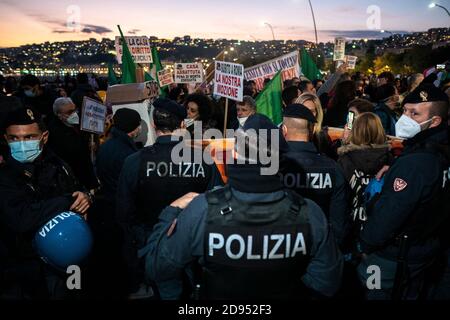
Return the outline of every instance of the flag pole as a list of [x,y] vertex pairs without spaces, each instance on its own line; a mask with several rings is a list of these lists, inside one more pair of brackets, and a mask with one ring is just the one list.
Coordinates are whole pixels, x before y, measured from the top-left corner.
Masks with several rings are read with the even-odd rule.
[[144,68],[143,67],[141,64],[137,64],[136,69],[136,82],[139,83],[145,82]]
[[224,128],[223,133],[225,137],[227,125],[228,110],[228,106],[229,100],[230,99],[226,98],[225,103],[225,109],[224,124]]

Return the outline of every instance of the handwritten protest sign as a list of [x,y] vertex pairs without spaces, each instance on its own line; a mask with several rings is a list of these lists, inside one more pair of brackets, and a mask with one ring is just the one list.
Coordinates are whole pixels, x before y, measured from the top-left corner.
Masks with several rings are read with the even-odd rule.
[[339,38],[335,38],[334,49],[333,57],[333,61],[344,61],[345,59],[345,43],[346,39],[342,37],[337,37]]
[[91,99],[87,97],[84,97],[82,109],[81,122],[81,130],[91,132],[91,133],[102,134],[104,133],[105,121],[107,109],[105,105],[95,100]]
[[220,61],[215,61],[214,94],[237,101],[243,101],[243,89],[244,69],[243,65]]
[[[129,49],[135,63],[153,63],[151,49],[148,38],[145,36],[126,36],[125,39],[127,43]],[[116,36],[115,41],[115,47],[117,55],[117,60],[120,65],[122,62],[122,40],[120,36]]]
[[357,56],[355,56],[345,55],[345,60],[347,64],[347,68],[350,69],[355,69],[356,66]]
[[171,84],[174,83],[172,72],[169,70],[160,70],[162,71],[158,71],[157,75],[160,87],[162,88],[163,87]]
[[174,77],[175,75],[175,83],[203,83],[203,65],[200,63],[176,63],[175,66]]
[[295,77],[299,77],[300,73],[299,62],[299,55],[298,51],[290,53],[268,61],[245,69],[244,74],[245,80],[251,80],[255,81],[257,89],[261,91],[264,86],[264,79],[269,78],[271,79],[279,70],[282,70],[281,75],[282,81],[294,78]]

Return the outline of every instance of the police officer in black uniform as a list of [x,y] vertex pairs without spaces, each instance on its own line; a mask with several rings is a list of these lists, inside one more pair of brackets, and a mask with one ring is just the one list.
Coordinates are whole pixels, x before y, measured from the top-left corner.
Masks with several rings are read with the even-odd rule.
[[21,108],[8,114],[4,127],[4,136],[11,150],[5,162],[0,165],[0,241],[3,245],[2,269],[0,271],[0,280],[3,285],[4,297],[17,298],[61,298],[65,296],[65,283],[50,269],[40,261],[32,245],[32,241],[37,230],[50,219],[60,212],[71,210],[82,214],[86,213],[91,204],[90,195],[86,193],[76,180],[70,168],[50,150],[46,146],[49,134],[39,114],[31,108]]
[[403,100],[404,113],[396,124],[396,135],[405,138],[403,153],[396,160],[385,176],[380,198],[368,212],[368,218],[360,235],[362,248],[366,255],[359,267],[359,273],[364,284],[371,274],[367,272],[368,266],[375,265],[380,267],[382,285],[380,290],[369,290],[369,298],[378,299],[388,299],[392,297],[398,299],[417,299],[422,291],[425,276],[431,272],[431,267],[440,251],[440,243],[438,236],[440,227],[450,214],[448,205],[449,187],[448,175],[449,161],[448,129],[447,124],[449,104],[448,98],[443,92],[432,85],[421,85]]
[[[162,212],[149,241],[154,246],[146,258],[150,276],[158,285],[179,278],[185,266],[197,260],[204,269],[199,295],[209,299],[288,298],[301,297],[313,292],[328,296],[334,295],[339,286],[342,272],[343,260],[322,210],[312,201],[303,198],[294,192],[284,188],[278,175],[278,169],[274,172],[264,171],[279,161],[279,149],[275,147],[277,139],[282,146],[282,138],[278,129],[267,117],[257,114],[249,117],[243,129],[237,131],[237,152],[239,161],[235,164],[227,164],[228,185],[200,195],[191,193],[175,201]],[[271,154],[271,164],[250,157],[251,141],[255,141],[250,135],[251,130],[275,130],[275,136],[266,134],[268,143],[258,138],[257,148],[265,154]],[[178,299],[181,293],[181,286],[173,287],[171,295],[162,298]]]
[[[182,106],[173,101],[160,98],[154,102],[153,122],[157,136],[156,142],[151,146],[145,148],[127,158],[123,166],[119,179],[117,194],[117,217],[125,232],[125,253],[130,275],[130,292],[135,292],[139,290],[138,286],[142,283],[143,269],[137,256],[137,250],[144,248],[146,240],[158,218],[159,213],[174,200],[189,192],[203,192],[223,183],[215,165],[206,163],[202,156],[202,150],[198,149],[196,153],[193,148],[180,148],[186,144],[174,135],[174,131],[181,128],[183,120],[186,116],[186,111]],[[172,153],[183,159],[173,159]],[[174,148],[178,148],[173,152]]]
[[282,128],[283,134],[289,145],[289,152],[285,155],[286,161],[282,171],[282,180],[285,186],[296,191],[301,195],[316,202],[321,208],[329,220],[336,239],[341,245],[349,227],[348,196],[348,186],[341,171],[337,166],[336,162],[326,156],[319,153],[314,145],[311,141],[313,134],[314,123],[316,122],[315,118],[309,109],[300,104],[293,104],[286,107],[283,114],[283,123]]

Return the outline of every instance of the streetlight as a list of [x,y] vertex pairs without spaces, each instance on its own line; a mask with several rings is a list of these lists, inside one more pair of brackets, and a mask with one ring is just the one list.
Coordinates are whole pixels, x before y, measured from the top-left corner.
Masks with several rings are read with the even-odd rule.
[[263,27],[265,25],[266,25],[270,28],[272,33],[273,39],[273,41],[275,41],[275,37],[272,25],[267,22],[262,22]]
[[[313,22],[315,34],[315,38],[316,48],[318,51],[318,37],[316,24],[314,11],[312,5],[311,0],[308,0],[311,11]],[[318,63],[318,57],[320,56],[316,56],[315,62]]]
[[446,12],[450,17],[450,13],[448,9],[441,5],[433,2],[434,3],[430,3],[429,6],[429,8],[439,7],[446,11]]
[[311,2],[311,0],[308,0],[310,7],[313,20],[314,27],[315,33],[315,38],[316,46],[318,46],[318,38],[316,24],[315,17],[313,9]]

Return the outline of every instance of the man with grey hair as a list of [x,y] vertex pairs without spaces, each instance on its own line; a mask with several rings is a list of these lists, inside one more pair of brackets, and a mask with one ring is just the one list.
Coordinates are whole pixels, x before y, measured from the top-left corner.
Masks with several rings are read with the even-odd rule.
[[60,119],[65,125],[70,126],[74,126],[79,124],[79,117],[76,111],[76,107],[71,98],[63,97],[56,99],[53,105],[53,111],[54,115]]
[[88,189],[95,189],[98,185],[98,181],[95,175],[90,155],[89,142],[89,135],[81,132],[79,126],[80,120],[77,111],[77,107],[70,98],[63,97],[55,100],[53,107],[53,116],[49,117],[48,122],[48,127],[50,134],[48,143],[50,148],[63,160],[71,167],[77,179],[82,185]]
[[238,128],[239,127],[243,127],[248,117],[256,113],[256,103],[254,99],[250,96],[243,96],[243,101],[241,102],[237,102],[236,108],[237,110],[237,120],[239,124]]

